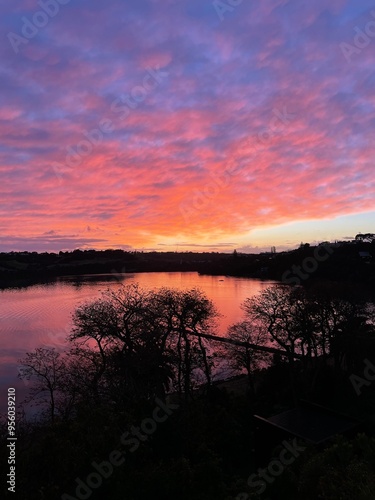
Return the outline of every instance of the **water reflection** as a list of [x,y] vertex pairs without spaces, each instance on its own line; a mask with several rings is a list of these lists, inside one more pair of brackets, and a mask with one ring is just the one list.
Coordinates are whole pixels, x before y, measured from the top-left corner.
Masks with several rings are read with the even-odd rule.
[[[66,338],[72,326],[71,317],[76,307],[81,304],[99,297],[107,289],[115,290],[125,284],[138,282],[142,288],[153,289],[165,286],[180,289],[200,288],[214,303],[221,314],[218,333],[225,334],[228,326],[242,318],[242,312],[240,306],[245,299],[259,292],[271,283],[252,279],[220,276],[203,276],[196,273],[117,273],[98,275],[70,276],[63,277],[52,283],[39,284],[20,289],[6,289],[0,291],[0,365],[1,395],[5,394],[7,386],[15,386],[24,393],[23,381],[17,381],[18,367],[17,360],[24,357],[25,353],[41,346],[53,347],[62,351],[66,345]],[[4,411],[1,404],[0,412]]]

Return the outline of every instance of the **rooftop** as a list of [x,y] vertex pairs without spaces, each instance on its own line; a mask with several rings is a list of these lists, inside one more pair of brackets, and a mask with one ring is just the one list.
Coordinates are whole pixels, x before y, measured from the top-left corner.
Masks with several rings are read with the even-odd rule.
[[289,410],[268,418],[255,416],[256,420],[260,420],[264,423],[279,429],[281,431],[285,431],[308,442],[316,444],[321,444],[337,434],[341,434],[356,428],[360,424],[356,420],[334,412],[326,408],[302,402],[300,407]]

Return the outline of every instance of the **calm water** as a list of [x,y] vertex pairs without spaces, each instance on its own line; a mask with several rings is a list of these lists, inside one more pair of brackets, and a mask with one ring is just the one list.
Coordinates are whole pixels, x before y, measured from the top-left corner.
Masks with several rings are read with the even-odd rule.
[[134,274],[103,275],[60,278],[56,283],[30,286],[24,289],[8,289],[0,291],[0,413],[4,412],[4,398],[8,386],[17,388],[20,401],[25,391],[25,384],[17,379],[18,369],[18,359],[24,357],[26,352],[42,346],[48,346],[63,349],[66,344],[65,340],[70,330],[72,313],[78,305],[100,297],[102,290],[119,288],[123,284],[138,282],[142,288],[152,289],[164,286],[180,289],[200,288],[212,300],[223,317],[219,321],[219,333],[225,334],[228,326],[242,318],[240,306],[245,299],[256,294],[272,283],[243,278],[212,276],[202,276],[195,273],[140,273]]

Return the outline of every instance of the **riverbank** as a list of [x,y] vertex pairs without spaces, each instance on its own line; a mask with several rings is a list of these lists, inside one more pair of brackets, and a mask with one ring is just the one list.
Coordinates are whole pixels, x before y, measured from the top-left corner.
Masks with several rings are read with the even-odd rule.
[[63,276],[75,276],[91,274],[107,274],[116,280],[119,275],[125,273],[177,272],[197,272],[202,275],[227,276],[279,281],[286,284],[312,286],[318,282],[345,284],[359,288],[366,294],[371,296],[375,281],[375,243],[357,242],[344,242],[314,246],[306,244],[295,250],[279,253],[273,252],[257,254],[243,254],[235,252],[231,254],[208,252],[201,253],[187,252],[128,252],[121,250],[109,250],[99,251],[93,250],[52,253],[20,252],[0,253],[0,288],[22,287],[37,283],[47,283]]

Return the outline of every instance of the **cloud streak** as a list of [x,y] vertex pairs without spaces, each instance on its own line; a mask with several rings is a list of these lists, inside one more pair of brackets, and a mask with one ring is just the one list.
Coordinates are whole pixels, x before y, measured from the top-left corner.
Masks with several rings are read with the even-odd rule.
[[[210,2],[188,1],[162,3],[150,0],[122,2],[77,1],[61,6],[59,12],[16,54],[6,37],[9,32],[20,33],[21,20],[42,9],[37,2],[23,0],[15,6],[8,1],[0,6],[1,59],[0,100],[0,249],[56,250],[59,243],[63,249],[92,246],[99,248],[127,245],[136,248],[174,245],[176,241],[188,241],[195,245],[232,241],[255,246],[250,234],[263,228],[306,220],[328,220],[342,215],[374,211],[373,138],[375,119],[373,52],[370,47],[353,56],[349,65],[339,45],[344,41],[352,42],[355,26],[364,26],[371,18],[371,2],[335,0],[328,5],[323,0],[303,5],[295,0],[266,0],[262,2],[242,2],[221,21]],[[228,169],[237,172],[209,203],[186,219],[181,215],[180,205],[193,206],[193,196]],[[67,165],[67,156],[107,119],[107,128],[89,153]],[[169,73],[167,78],[145,96],[142,89],[150,67]],[[279,131],[269,134],[275,110],[287,109],[294,117]],[[53,227],[60,234],[72,234],[76,237],[54,238],[46,233]],[[93,227],[88,240],[86,226]]]

